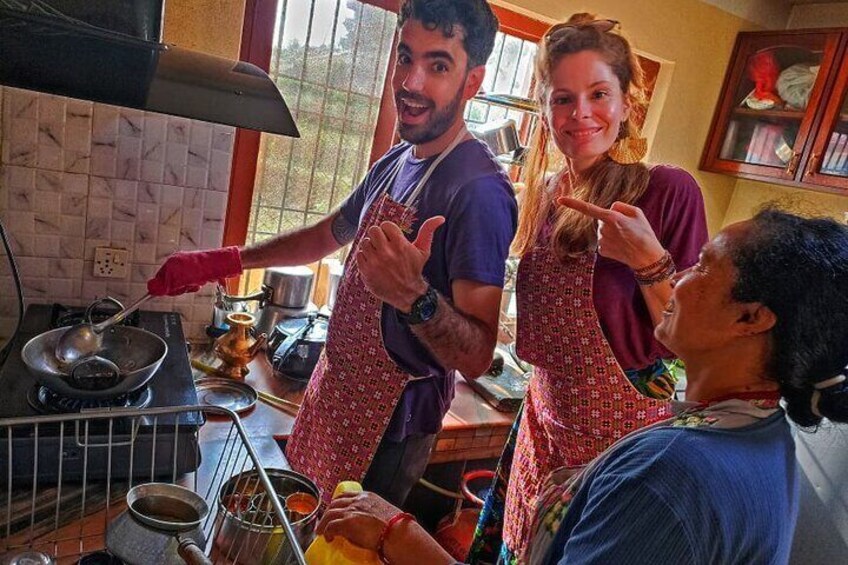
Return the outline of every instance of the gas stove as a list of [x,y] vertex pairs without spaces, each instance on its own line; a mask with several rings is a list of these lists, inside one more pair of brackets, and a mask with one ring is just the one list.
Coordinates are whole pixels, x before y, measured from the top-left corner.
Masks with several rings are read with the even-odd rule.
[[[160,416],[153,420],[143,418],[131,421],[120,417],[120,408],[151,408],[196,405],[198,401],[179,314],[172,312],[139,311],[123,322],[153,332],[164,339],[168,346],[168,352],[160,367],[144,388],[113,399],[91,401],[66,398],[39,384],[29,372],[20,355],[23,345],[30,339],[53,328],[77,323],[82,320],[84,308],[72,308],[55,305],[29,305],[6,363],[0,370],[0,419],[76,412],[84,414],[89,410],[114,410],[117,417],[93,422],[86,427],[87,441],[80,442],[79,432],[72,434],[58,424],[39,423],[36,442],[34,428],[16,426],[12,434],[13,475],[20,478],[31,476],[37,452],[40,481],[56,471],[56,450],[61,440],[65,468],[61,470],[64,480],[86,472],[89,478],[127,475],[132,468],[145,469],[148,475],[173,472],[175,459],[178,473],[193,471],[199,463],[199,452],[197,448],[197,431],[204,421],[202,414],[191,412]],[[0,439],[0,469],[6,469],[9,446],[5,430]],[[111,471],[106,470],[107,462],[98,460],[101,453],[105,460],[108,449],[95,448],[111,441],[113,446],[111,455]],[[113,309],[103,308],[94,312],[92,318],[96,322],[114,313]],[[133,458],[133,465],[121,464],[121,448],[114,445],[127,444],[124,455],[126,460]],[[79,452],[78,465],[69,464]],[[165,457],[171,447],[177,454]]]
[[[6,363],[0,370],[0,390],[4,396],[0,406],[0,418],[27,416],[84,409],[109,407],[109,403],[95,402],[89,404],[85,402],[75,403],[37,385],[35,378],[30,374],[21,358],[20,352],[24,344],[33,337],[48,330],[81,321],[84,308],[70,308],[59,305],[41,305],[33,304],[26,311],[20,332],[16,339]],[[133,393],[138,397],[144,397],[144,402],[123,397],[115,399],[114,406],[145,407],[164,407],[197,404],[197,397],[179,314],[172,312],[139,311],[124,321],[163,337],[168,346],[168,352],[161,366],[148,383],[147,389]],[[113,311],[103,309],[94,313],[93,318],[94,322],[112,315]],[[191,415],[183,415],[185,424],[200,424],[200,421],[191,422]],[[44,399],[51,399],[55,401],[45,404]]]

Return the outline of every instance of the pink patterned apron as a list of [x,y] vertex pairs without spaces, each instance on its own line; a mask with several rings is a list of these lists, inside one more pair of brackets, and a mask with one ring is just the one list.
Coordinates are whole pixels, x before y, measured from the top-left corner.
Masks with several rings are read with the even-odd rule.
[[407,383],[415,378],[398,367],[385,350],[381,329],[382,302],[367,289],[362,281],[355,257],[361,241],[368,228],[384,221],[394,222],[408,235],[415,220],[415,209],[408,204],[414,202],[430,175],[438,165],[458,144],[467,133],[464,128],[432,164],[404,204],[396,202],[387,195],[405,158],[401,156],[396,167],[381,188],[386,191],[374,201],[362,220],[348,256],[338,290],[324,351],[311,377],[286,449],[286,456],[292,468],[313,480],[320,489],[323,502],[328,503],[337,484],[345,480],[362,481]]
[[586,253],[565,262],[559,260],[548,244],[534,248],[522,257],[517,277],[518,315],[517,351],[520,357],[535,366],[525,400],[507,492],[503,538],[508,547],[520,560],[527,544],[536,499],[548,474],[556,468],[585,465],[615,441],[631,431],[670,416],[670,403],[646,398],[634,388],[619,365],[603,333],[594,307],[592,287],[596,254]]

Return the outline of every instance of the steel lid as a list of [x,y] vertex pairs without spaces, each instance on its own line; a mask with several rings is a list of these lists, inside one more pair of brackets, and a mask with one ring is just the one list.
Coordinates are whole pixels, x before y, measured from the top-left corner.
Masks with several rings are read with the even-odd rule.
[[195,381],[199,402],[206,405],[215,406],[228,409],[238,413],[251,409],[256,403],[258,396],[256,390],[249,384],[228,378],[210,377],[204,377]]

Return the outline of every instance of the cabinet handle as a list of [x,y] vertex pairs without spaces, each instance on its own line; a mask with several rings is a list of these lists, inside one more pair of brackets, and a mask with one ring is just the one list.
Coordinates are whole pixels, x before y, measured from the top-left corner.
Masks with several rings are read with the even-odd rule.
[[811,156],[804,176],[810,176],[818,172],[817,170],[819,157],[818,153],[814,152]]
[[801,155],[800,152],[794,151],[785,171],[785,174],[791,177],[795,177],[800,160]]

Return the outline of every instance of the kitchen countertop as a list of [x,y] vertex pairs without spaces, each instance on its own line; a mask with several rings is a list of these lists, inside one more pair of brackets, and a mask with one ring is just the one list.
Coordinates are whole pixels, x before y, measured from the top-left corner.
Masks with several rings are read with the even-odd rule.
[[[443,430],[439,434],[430,463],[489,458],[499,456],[516,414],[497,411],[472,389],[461,376],[457,376],[455,397],[448,412],[443,421]],[[251,440],[261,438],[286,439],[290,434],[296,417],[260,401],[249,411],[241,414],[242,422]],[[263,352],[256,356],[249,366],[250,371],[244,380],[258,390],[298,403],[302,400],[306,384],[301,382],[274,376],[273,371]],[[218,426],[212,419],[204,426],[203,439],[209,441],[224,439],[230,424]],[[192,353],[192,358],[208,365],[215,365],[219,363],[207,348]],[[200,378],[205,374],[195,368],[195,377]]]

